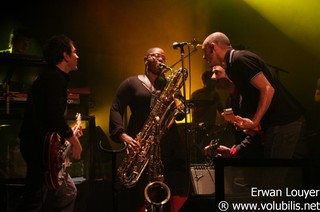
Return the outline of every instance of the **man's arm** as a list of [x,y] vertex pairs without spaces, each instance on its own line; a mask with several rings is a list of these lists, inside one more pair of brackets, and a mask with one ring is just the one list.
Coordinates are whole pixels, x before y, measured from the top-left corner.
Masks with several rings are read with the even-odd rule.
[[315,100],[316,102],[320,102],[320,89],[316,89],[315,96]]
[[253,86],[259,90],[260,94],[257,110],[252,119],[252,120],[255,124],[255,127],[259,125],[260,123],[260,121],[268,109],[270,105],[275,91],[274,89],[265,76],[261,71],[259,74],[258,74],[254,77],[250,81]]
[[82,147],[82,146],[77,136],[75,135],[73,135],[70,137],[66,139],[71,143],[72,153],[72,157],[77,160],[81,159]]
[[317,85],[315,93],[315,96],[314,97],[316,102],[320,102],[320,77],[317,81]]
[[259,73],[251,79],[250,83],[257,89],[258,89],[260,94],[256,112],[252,118],[253,119],[239,117],[237,116],[238,121],[234,124],[240,129],[254,129],[260,126],[260,122],[262,118],[268,109],[270,105],[275,91],[274,89],[265,76],[261,71],[260,73]]

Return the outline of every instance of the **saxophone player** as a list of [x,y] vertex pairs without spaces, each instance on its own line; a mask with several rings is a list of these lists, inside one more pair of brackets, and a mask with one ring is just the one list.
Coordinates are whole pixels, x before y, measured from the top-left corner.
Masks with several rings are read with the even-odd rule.
[[[122,82],[118,88],[110,109],[109,132],[113,141],[126,143],[128,148],[136,149],[140,147],[140,144],[134,140],[135,135],[140,131],[151,110],[152,98],[160,91],[155,88],[155,81],[161,73],[162,71],[160,64],[166,62],[166,58],[164,50],[160,48],[152,48],[147,51],[145,58],[144,56],[145,68],[145,72],[143,75],[133,76],[129,77]],[[128,106],[131,110],[131,114],[127,128],[125,128],[123,121],[123,116]]]
[[[165,78],[161,77],[164,68],[166,62],[166,56],[164,50],[157,47],[147,50],[144,60],[144,74],[129,77],[121,83],[117,90],[110,109],[109,130],[111,139],[116,142],[124,142],[127,146],[127,154],[131,151],[137,151],[141,146],[138,140],[135,140],[135,137],[143,127],[150,114],[155,103],[155,99],[161,92],[166,83]],[[138,210],[138,208],[143,208],[145,204],[144,197],[144,189],[148,183],[146,178],[143,174],[141,178],[135,186],[131,188],[121,188],[117,194],[117,206],[120,211],[132,211],[132,207]],[[129,119],[128,126],[125,126],[123,119],[128,106],[130,108],[131,114]],[[179,133],[169,133],[175,136]],[[174,128],[171,126],[170,131]]]

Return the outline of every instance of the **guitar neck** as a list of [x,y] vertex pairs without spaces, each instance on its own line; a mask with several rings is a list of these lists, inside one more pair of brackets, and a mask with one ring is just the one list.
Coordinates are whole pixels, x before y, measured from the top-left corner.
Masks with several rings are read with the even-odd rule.
[[[235,116],[232,109],[230,108],[226,108],[228,109],[224,109],[224,111],[223,118],[227,121],[233,124],[238,121],[241,120]],[[253,129],[247,130],[255,133],[258,132],[262,132],[261,126],[260,125],[258,126]]]
[[76,115],[77,120],[77,124],[73,131],[73,133],[75,136],[78,132],[81,126],[81,115],[82,114],[78,113]]

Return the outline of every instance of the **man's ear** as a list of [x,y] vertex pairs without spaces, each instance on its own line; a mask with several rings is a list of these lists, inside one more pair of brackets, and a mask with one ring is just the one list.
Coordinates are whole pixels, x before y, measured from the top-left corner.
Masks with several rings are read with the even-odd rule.
[[67,62],[69,61],[70,56],[65,52],[63,53],[64,57],[64,61]]
[[144,57],[145,64],[147,64],[147,63],[152,61],[152,57],[149,55]]
[[216,44],[213,42],[211,42],[209,47],[211,51],[212,54],[215,47]]

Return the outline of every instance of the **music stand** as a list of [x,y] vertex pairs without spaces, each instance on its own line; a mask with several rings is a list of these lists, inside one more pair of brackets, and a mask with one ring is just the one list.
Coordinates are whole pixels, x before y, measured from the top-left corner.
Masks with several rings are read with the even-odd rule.
[[121,153],[123,151],[127,148],[127,144],[125,143],[124,142],[124,147],[118,150],[110,149],[105,149],[107,148],[103,147],[102,140],[99,141],[99,146],[102,151],[108,153],[110,153],[112,157],[112,178],[111,182],[112,186],[112,190],[113,206],[113,211],[116,212],[118,211],[116,197],[116,191],[115,186],[116,178],[116,155],[117,153]]

